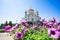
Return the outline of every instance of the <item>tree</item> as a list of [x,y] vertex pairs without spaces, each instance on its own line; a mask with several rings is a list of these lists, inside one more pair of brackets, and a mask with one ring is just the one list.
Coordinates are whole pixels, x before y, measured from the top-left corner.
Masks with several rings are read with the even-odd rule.
[[7,20],[4,24],[1,24],[2,28],[6,28],[4,27],[8,25],[8,24]]
[[9,21],[9,24],[12,28],[12,21]]
[[4,25],[5,26],[9,25],[8,24],[7,20]]

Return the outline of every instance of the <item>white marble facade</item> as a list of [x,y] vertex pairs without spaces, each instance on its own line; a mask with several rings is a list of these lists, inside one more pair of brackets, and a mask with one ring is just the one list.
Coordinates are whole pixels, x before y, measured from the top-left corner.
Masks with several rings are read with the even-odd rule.
[[23,19],[27,21],[35,22],[39,20],[40,20],[40,18],[37,10],[36,13],[31,7],[29,10],[25,11],[25,17]]

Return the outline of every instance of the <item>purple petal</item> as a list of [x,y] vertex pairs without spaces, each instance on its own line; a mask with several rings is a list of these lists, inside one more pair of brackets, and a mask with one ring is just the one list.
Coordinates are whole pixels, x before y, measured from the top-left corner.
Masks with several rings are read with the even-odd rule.
[[60,30],[60,25],[58,25],[57,28],[57,30]]
[[5,27],[5,31],[8,31],[12,28],[10,27],[12,26],[8,25],[6,26]]
[[12,30],[16,29],[17,28],[19,24],[15,24],[11,29]]

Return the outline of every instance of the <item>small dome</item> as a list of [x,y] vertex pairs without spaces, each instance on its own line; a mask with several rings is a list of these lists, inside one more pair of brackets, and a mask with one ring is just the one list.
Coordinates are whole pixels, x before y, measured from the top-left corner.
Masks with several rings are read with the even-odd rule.
[[38,11],[35,12],[38,13]]
[[24,12],[27,13],[27,11]]
[[28,11],[34,11],[31,7]]

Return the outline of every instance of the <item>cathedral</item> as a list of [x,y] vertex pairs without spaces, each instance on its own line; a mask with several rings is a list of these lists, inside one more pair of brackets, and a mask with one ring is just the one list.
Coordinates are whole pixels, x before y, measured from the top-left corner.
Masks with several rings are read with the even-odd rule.
[[36,22],[40,20],[41,18],[40,19],[39,14],[37,10],[36,12],[31,8],[26,11],[25,12],[25,17],[22,19],[27,21],[30,22],[28,21],[35,22]]

